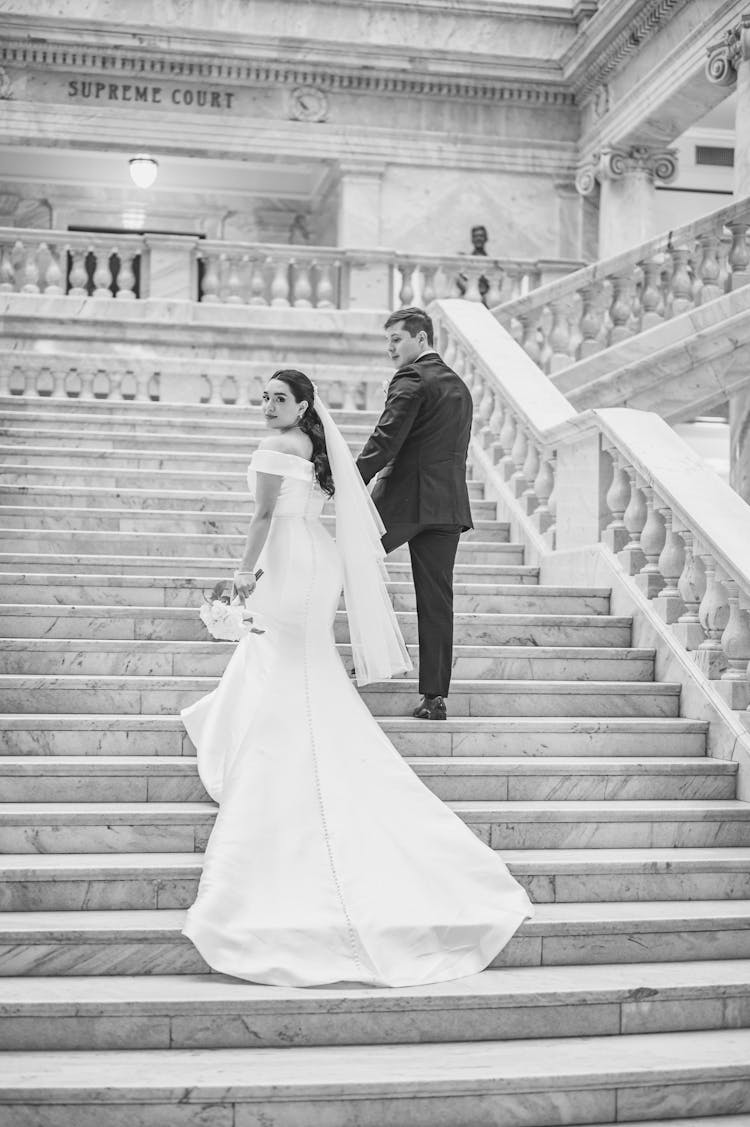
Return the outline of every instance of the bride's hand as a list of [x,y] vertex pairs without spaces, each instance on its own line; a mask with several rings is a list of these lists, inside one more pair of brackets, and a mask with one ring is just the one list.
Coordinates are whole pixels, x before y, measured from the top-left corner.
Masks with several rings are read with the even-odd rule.
[[244,601],[251,595],[255,588],[257,583],[256,577],[252,571],[237,570],[233,575],[234,594]]

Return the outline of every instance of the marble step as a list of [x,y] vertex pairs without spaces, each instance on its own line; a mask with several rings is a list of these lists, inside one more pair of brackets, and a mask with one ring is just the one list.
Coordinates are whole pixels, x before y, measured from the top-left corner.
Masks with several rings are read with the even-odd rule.
[[[210,586],[205,579],[184,576],[110,575],[7,572],[3,575],[0,589],[4,603],[25,602],[58,604],[114,605],[119,604],[141,606],[193,608],[196,615]],[[515,613],[606,614],[609,609],[610,589],[589,587],[543,586],[535,584],[478,584],[456,582],[454,586],[454,608],[457,613]],[[389,580],[386,586],[396,611],[412,611],[417,608],[413,583],[409,580]]]
[[19,1052],[8,1054],[0,1091],[5,1127],[96,1127],[183,1127],[269,1124],[279,1127],[441,1127],[520,1127],[645,1121],[675,1109],[712,1117],[750,1109],[750,1030],[719,1029],[708,1032],[666,1032],[598,1037],[348,1046],[332,1052],[328,1046],[255,1049],[152,1049],[100,1051]]
[[[206,471],[217,473],[226,470],[237,473],[246,473],[252,453],[259,443],[250,440],[230,446],[202,437],[184,443],[184,447],[164,444],[162,439],[139,444],[136,434],[132,440],[126,438],[120,448],[111,443],[99,442],[95,447],[71,434],[70,440],[46,443],[42,441],[23,443],[0,440],[0,463],[3,467],[3,478],[8,483],[19,479],[19,475],[26,466],[84,468],[96,476],[97,484],[104,485],[107,481],[100,481],[98,472],[101,467],[106,471],[121,469]],[[355,458],[364,444],[363,440],[355,439],[347,442],[350,451]]]
[[[24,603],[0,604],[0,637],[99,638],[206,641],[208,636],[195,607],[165,607],[122,605],[80,605],[76,606]],[[629,617],[585,614],[544,614],[532,613],[498,614],[457,613],[454,617],[454,640],[457,645],[608,646],[629,647],[631,639],[632,621]],[[400,611],[396,616],[407,644],[415,644],[417,640],[416,612]],[[333,625],[336,642],[349,642],[349,628],[345,613],[338,612]]]
[[[0,638],[0,673],[139,675],[221,675],[235,649],[235,643],[212,640],[204,642],[73,640]],[[492,679],[653,681],[654,676],[654,650],[611,648],[469,646],[458,644],[453,651],[453,675],[459,679],[488,677]],[[351,646],[341,643],[338,648],[346,668],[351,669],[353,663]],[[418,669],[418,646],[408,647],[414,668]]]
[[[215,427],[233,432],[241,431],[262,421],[261,405],[213,404],[201,404],[107,399],[81,400],[71,397],[30,397],[10,395],[0,397],[0,418],[4,424],[16,424],[53,422],[68,423],[72,414],[82,425],[92,423],[96,426],[120,424],[124,425],[151,426],[161,429],[177,423],[191,429],[210,430]],[[378,410],[344,410],[334,407],[330,413],[340,428],[371,431],[380,414]],[[351,372],[351,365],[347,365],[343,373]],[[326,370],[331,371],[331,366],[326,364]]]
[[[750,958],[750,902],[743,900],[540,904],[533,920],[525,922],[491,964],[495,967],[691,961]],[[7,912],[0,914],[0,977],[70,975],[134,975],[204,973],[209,969],[199,953],[181,933],[183,910],[153,910],[34,912]]]
[[[677,718],[558,718],[554,717],[452,718],[439,724],[429,724],[407,717],[377,717],[378,723],[402,754],[454,757],[473,756],[614,756],[699,757],[705,755],[707,722]],[[178,716],[66,714],[5,714],[0,717],[0,755],[195,755],[195,750]]]
[[[594,682],[574,681],[480,680],[453,680],[449,700],[451,716],[628,716],[633,715],[678,716],[681,685],[674,683],[600,681]],[[0,675],[0,712],[58,712],[175,714],[215,688],[217,677],[67,675]],[[362,700],[375,715],[408,716],[419,697],[416,679],[406,678],[366,686],[359,690]]]
[[335,1053],[328,1046],[252,1049],[124,1049],[108,1051],[19,1052],[8,1054],[0,1091],[4,1127],[154,1127],[223,1127],[262,1124],[280,1127],[442,1127],[521,1127],[646,1121],[674,1108],[709,1117],[750,1109],[750,1030],[719,1029],[708,1032],[666,1032],[594,1037],[438,1043],[340,1046]]
[[551,1035],[568,1038],[734,1028],[750,1026],[750,960],[590,966],[522,967],[491,970],[453,982],[385,990],[346,985],[308,990],[258,985],[213,974],[0,979],[0,1051],[22,1051],[233,1048],[253,1050],[284,1047],[405,1044],[526,1040]]
[[[254,510],[254,502],[249,502],[245,507],[234,512],[220,506],[204,512],[172,510],[78,507],[31,505],[0,505],[3,526],[9,529],[70,529],[84,531],[100,530],[124,532],[152,531],[193,534],[245,535]],[[472,502],[472,518],[474,522],[496,520],[496,502],[479,500]],[[333,532],[336,524],[331,514],[323,518],[323,524]]]
[[[406,760],[426,786],[441,799],[456,801],[529,801],[734,799],[738,764],[713,758],[639,757],[594,758],[589,757],[488,757],[405,756]],[[210,800],[199,778],[195,758],[182,756],[58,756],[0,756],[0,791],[4,802],[197,802]]]
[[[60,445],[77,448],[90,446],[111,449],[204,449],[208,446],[234,453],[241,453],[248,448],[253,449],[260,440],[272,433],[259,412],[239,426],[211,425],[210,421],[202,426],[184,425],[178,417],[171,426],[166,420],[158,421],[137,420],[120,422],[113,418],[97,421],[86,420],[79,424],[77,415],[75,431],[71,430],[69,418],[53,420],[0,420],[0,444],[5,445]],[[374,426],[349,423],[340,429],[349,444],[362,447],[372,432]]]
[[[177,577],[202,578],[212,583],[231,578],[237,563],[237,559],[139,556],[0,553],[0,576],[5,572],[125,575],[139,574],[148,575],[168,574]],[[488,564],[458,563],[454,564],[454,578],[457,582],[489,584],[494,583],[538,583],[539,568],[523,564],[523,549],[521,545],[498,544],[495,555],[499,562]],[[412,580],[412,570],[409,560],[398,550],[386,558],[385,567],[391,579],[403,582]]]
[[[681,900],[750,899],[750,847],[720,848],[700,848],[502,850],[502,859],[536,904]],[[0,911],[67,911],[188,908],[195,898],[203,863],[202,853],[133,853],[7,854],[0,859]]]
[[[452,801],[447,804],[483,841],[497,849],[612,849],[750,847],[750,803],[733,800],[614,800],[602,801]],[[0,803],[0,853],[91,853],[200,852],[204,849],[217,811],[212,803],[182,802],[22,803]]]
[[[245,534],[121,531],[35,528],[31,529],[0,528],[0,551],[18,553],[27,550],[31,553],[101,554],[106,550],[115,555],[145,555],[209,556],[238,560],[245,544]],[[469,550],[461,553],[467,562],[490,563],[496,558],[493,549],[494,543],[507,543],[507,526],[496,522],[478,521],[473,529],[463,534],[463,543]],[[323,524],[329,527],[331,519],[325,518]],[[408,548],[399,558],[408,558]]]
[[[126,509],[169,511],[175,510],[200,512],[216,510],[246,513],[253,500],[252,494],[248,493],[244,474],[237,474],[234,488],[228,491],[226,487],[212,492],[198,486],[192,488],[180,488],[184,481],[180,476],[174,485],[162,484],[161,473],[143,473],[142,487],[114,489],[91,484],[87,487],[8,485],[0,484],[0,507],[29,504],[39,507]],[[484,497],[484,484],[472,481],[467,484],[472,502],[481,502]]]

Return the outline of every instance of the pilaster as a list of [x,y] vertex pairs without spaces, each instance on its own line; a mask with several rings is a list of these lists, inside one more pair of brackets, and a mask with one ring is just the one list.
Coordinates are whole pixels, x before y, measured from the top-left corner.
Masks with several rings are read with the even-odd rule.
[[735,197],[740,198],[750,194],[750,10],[716,42],[709,46],[706,67],[706,76],[713,84],[729,88],[736,85],[734,188]]
[[577,189],[583,196],[593,196],[599,187],[599,237],[598,258],[609,258],[632,246],[646,241],[658,233],[654,207],[656,183],[670,183],[677,175],[677,155],[674,149],[644,145],[635,145],[628,147],[608,146],[595,153],[592,159],[579,167],[576,182]]

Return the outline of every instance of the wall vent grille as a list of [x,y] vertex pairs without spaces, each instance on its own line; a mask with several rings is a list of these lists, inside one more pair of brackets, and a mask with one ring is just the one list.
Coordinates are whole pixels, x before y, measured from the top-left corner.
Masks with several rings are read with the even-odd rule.
[[705,165],[727,167],[734,167],[734,148],[730,147],[704,146],[698,144],[695,148],[695,161],[696,165]]

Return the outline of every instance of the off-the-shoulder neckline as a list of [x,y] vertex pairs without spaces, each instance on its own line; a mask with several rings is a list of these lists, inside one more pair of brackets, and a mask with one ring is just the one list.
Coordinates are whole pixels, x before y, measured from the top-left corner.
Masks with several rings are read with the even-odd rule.
[[292,457],[305,462],[307,464],[313,466],[313,462],[311,459],[285,451],[274,450],[267,448],[255,450],[255,453],[272,453],[287,457]]

